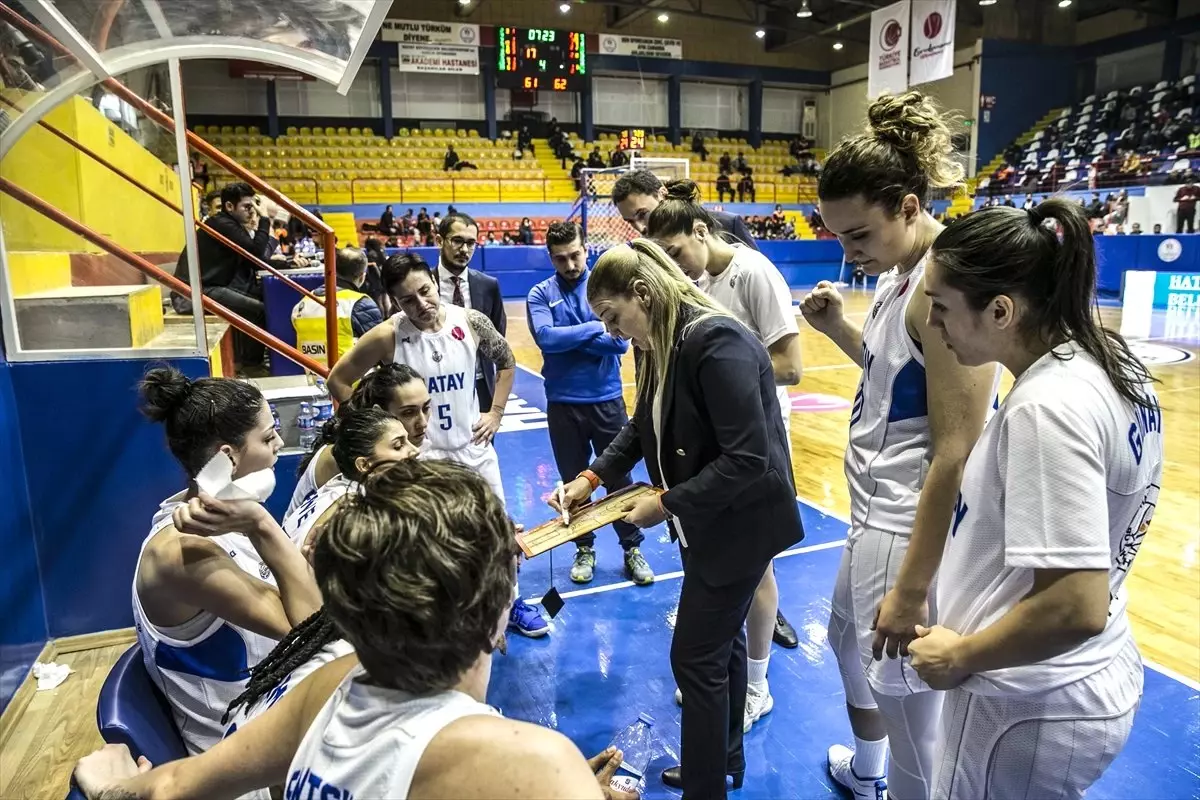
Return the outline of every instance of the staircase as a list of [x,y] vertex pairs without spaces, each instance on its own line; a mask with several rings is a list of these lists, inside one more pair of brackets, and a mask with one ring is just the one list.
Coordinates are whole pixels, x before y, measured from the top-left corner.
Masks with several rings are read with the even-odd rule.
[[[551,202],[570,202],[576,199],[578,195],[574,182],[570,176],[570,162],[565,170],[562,166],[562,161],[553,155],[547,140],[543,138],[532,140],[536,155],[536,161],[542,169],[547,181],[545,192],[545,200]],[[577,151],[583,145],[577,145]]]

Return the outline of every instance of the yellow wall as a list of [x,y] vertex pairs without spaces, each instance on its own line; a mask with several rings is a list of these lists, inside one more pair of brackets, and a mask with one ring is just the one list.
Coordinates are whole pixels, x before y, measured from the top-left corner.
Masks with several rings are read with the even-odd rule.
[[[126,248],[140,252],[177,252],[184,246],[181,217],[87,155],[80,152],[37,125],[22,138],[0,164],[0,174]],[[50,114],[45,121],[131,175],[176,206],[180,203],[178,178],[175,172],[117,127],[85,100],[76,96]],[[4,195],[0,204],[8,250],[100,252],[98,248],[78,239],[51,221]]]
[[13,296],[20,297],[39,292],[72,286],[71,275],[70,254],[63,252],[8,252],[7,260]]

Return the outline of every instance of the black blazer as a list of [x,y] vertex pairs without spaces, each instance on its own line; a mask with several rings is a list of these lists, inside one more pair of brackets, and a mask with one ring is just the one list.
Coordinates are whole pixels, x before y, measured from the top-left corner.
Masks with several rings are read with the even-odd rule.
[[[488,317],[502,337],[506,335],[507,320],[498,280],[494,277],[482,272],[468,268],[467,273],[468,289],[472,308],[479,311]],[[476,370],[482,372],[482,377],[477,383],[477,391],[480,413],[486,413],[491,409],[494,393],[496,369],[494,365],[480,358]]]
[[[789,453],[770,359],[764,347],[744,325],[729,317],[708,318],[682,334],[697,312],[687,307],[681,314],[663,391],[661,464],[652,419],[652,392],[640,396],[634,416],[591,468],[604,484],[613,484],[643,458],[654,484],[672,487],[663,495],[663,507],[680,522],[689,550],[688,569],[697,569],[706,582],[720,586],[762,570],[771,557],[800,541],[804,535],[796,500]],[[673,539],[678,531],[671,524]]]

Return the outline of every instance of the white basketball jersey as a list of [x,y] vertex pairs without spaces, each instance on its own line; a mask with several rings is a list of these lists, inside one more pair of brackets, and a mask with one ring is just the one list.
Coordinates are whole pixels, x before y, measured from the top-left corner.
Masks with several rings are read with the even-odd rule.
[[[727,308],[732,314],[750,329],[764,346],[768,348],[787,335],[800,333],[792,303],[791,292],[784,278],[775,265],[760,252],[737,243],[735,256],[727,268],[717,276],[705,275],[700,282],[700,289]],[[790,429],[791,403],[787,387],[777,386],[776,391],[786,429]]]
[[251,706],[241,706],[230,719],[225,729],[224,738],[232,735],[236,730],[263,713],[274,705],[287,691],[296,686],[321,667],[341,657],[354,652],[354,648],[345,640],[337,639],[327,644],[311,658],[298,666],[291,672],[271,691],[261,697]]
[[426,379],[432,403],[432,417],[426,433],[426,440],[432,449],[445,451],[458,449],[471,443],[473,426],[480,417],[475,389],[477,343],[468,323],[466,309],[449,304],[442,304],[446,320],[438,332],[424,332],[416,328],[403,313],[394,316],[395,340],[394,362],[409,365]]
[[287,513],[280,524],[283,530],[298,548],[303,545],[312,527],[333,504],[357,487],[356,483],[339,473],[318,489],[305,501],[293,510]]
[[1030,592],[1036,569],[1108,570],[1110,601],[1106,630],[1069,652],[1035,664],[975,674],[964,686],[969,691],[982,694],[1018,694],[1042,692],[1068,685],[1099,671],[1117,657],[1131,635],[1126,614],[1125,581],[1157,505],[1163,467],[1163,418],[1156,395],[1146,386],[1147,406],[1134,408],[1120,396],[1095,360],[1069,343],[1049,354],[1033,364],[1019,379],[986,428],[967,461],[954,519],[937,580],[938,623],[966,636],[994,624]]
[[[274,648],[276,641],[234,625],[205,610],[184,624],[167,628],[155,627],[146,617],[136,593],[136,567],[132,606],[136,630],[147,672],[170,704],[176,726],[189,752],[195,754],[205,751],[221,739],[225,729],[220,721],[231,701],[245,689],[251,667],[258,663]],[[231,533],[212,537],[244,571],[274,586],[274,577],[247,537],[241,534]],[[186,493],[182,492],[163,502],[153,519],[150,533],[142,545],[143,552],[150,539],[172,523],[172,511],[186,500]]]
[[319,713],[305,735],[290,766],[284,792],[284,800],[302,800],[309,797],[344,800],[376,798],[406,799],[414,776],[426,747],[443,728],[462,717],[477,715],[499,716],[495,709],[455,690],[420,696],[365,683],[366,672],[358,666],[350,672]]
[[299,478],[288,506],[285,512],[285,517],[293,512],[295,508],[315,495],[318,488],[316,481],[317,462],[323,452],[332,445],[326,444],[319,447]]

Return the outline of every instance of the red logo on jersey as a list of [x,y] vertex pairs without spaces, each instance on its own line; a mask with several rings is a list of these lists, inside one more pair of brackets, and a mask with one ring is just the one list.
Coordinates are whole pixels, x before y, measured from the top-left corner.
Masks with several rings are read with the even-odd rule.
[[456,340],[461,341],[465,339],[465,334],[461,327],[456,326],[451,330],[452,337]]
[[907,278],[900,288],[897,295],[898,297],[904,295],[909,285],[911,278]]

